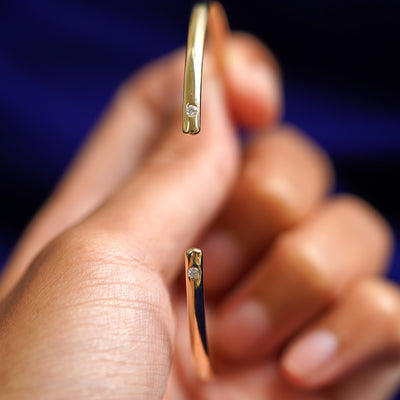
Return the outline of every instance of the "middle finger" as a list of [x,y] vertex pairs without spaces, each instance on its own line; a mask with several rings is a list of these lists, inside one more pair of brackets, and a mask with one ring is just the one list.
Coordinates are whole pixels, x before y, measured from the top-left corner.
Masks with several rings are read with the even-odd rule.
[[391,240],[390,231],[385,222],[373,209],[360,200],[350,196],[339,196],[322,207],[297,227],[282,234],[275,242],[270,251],[260,263],[258,267],[221,307],[216,317],[215,336],[217,346],[224,355],[232,359],[249,360],[260,359],[278,348],[293,334],[325,308],[341,296],[344,290],[356,280],[362,277],[381,272],[386,264],[391,248]]
[[258,137],[247,148],[243,167],[238,182],[230,199],[219,219],[200,246],[207,256],[208,271],[205,277],[208,294],[220,296],[222,292],[229,288],[238,281],[245,271],[260,257],[271,240],[279,233],[298,223],[323,200],[332,183],[332,171],[328,158],[317,146],[294,128],[289,126],[281,126]]

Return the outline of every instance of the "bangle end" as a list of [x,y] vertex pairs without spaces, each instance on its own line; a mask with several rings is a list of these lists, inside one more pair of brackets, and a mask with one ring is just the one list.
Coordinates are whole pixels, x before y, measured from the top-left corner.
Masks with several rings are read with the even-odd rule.
[[201,250],[197,249],[188,249],[185,254],[185,265],[186,285],[187,303],[189,326],[192,355],[197,376],[202,380],[208,380],[213,376],[210,358],[208,352],[205,318],[204,301],[203,276],[203,255]]

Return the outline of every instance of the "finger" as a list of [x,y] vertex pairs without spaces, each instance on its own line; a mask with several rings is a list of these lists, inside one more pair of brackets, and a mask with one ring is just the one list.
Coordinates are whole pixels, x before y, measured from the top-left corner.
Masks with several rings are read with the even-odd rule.
[[331,201],[298,227],[284,233],[278,238],[270,252],[260,264],[257,270],[221,307],[220,312],[216,319],[215,339],[221,351],[229,358],[255,360],[263,357],[280,346],[303,325],[342,295],[348,286],[362,277],[382,272],[386,264],[391,248],[391,235],[386,223],[374,210],[360,200],[349,196],[342,196]]
[[183,51],[180,50],[145,69],[120,89],[106,113],[86,142],[53,194],[29,226],[10,260],[0,283],[0,298],[4,296],[20,277],[34,256],[45,244],[59,233],[83,218],[97,206],[119,186],[140,163],[159,134],[163,123],[168,119],[168,115],[177,107],[181,96]]
[[[44,248],[3,304],[4,323],[0,333],[5,340],[0,349],[0,356],[9,361],[0,372],[12,375],[11,384],[19,394],[32,384],[31,393],[45,393],[49,399],[55,386],[60,387],[68,381],[68,393],[87,393],[94,398],[99,391],[99,385],[107,398],[112,397],[111,388],[119,387],[124,398],[161,398],[165,390],[173,349],[174,319],[167,285],[181,268],[185,248],[190,247],[221,205],[235,177],[239,162],[239,143],[224,100],[223,87],[218,77],[205,74],[203,102],[203,130],[200,136],[192,137],[180,134],[181,120],[176,117],[166,129],[166,136],[136,173],[101,206],[83,221],[60,235]],[[17,385],[22,376],[28,376],[27,384],[20,389]],[[46,371],[55,370],[49,387],[47,378]],[[20,354],[25,354],[23,366],[20,361]],[[82,363],[82,353],[89,354]],[[28,316],[35,315],[34,324]],[[101,386],[106,378],[107,388]],[[7,356],[7,349],[15,349]],[[82,381],[75,377],[88,377]],[[15,344],[16,334],[20,339]],[[38,357],[41,361],[36,368]]]
[[298,223],[318,206],[332,185],[332,168],[326,155],[310,140],[295,128],[288,126],[280,126],[254,139],[247,149],[243,168],[234,190],[217,223],[206,236],[201,246],[207,258],[207,273],[205,277],[208,294],[219,294],[234,284],[242,275],[262,254],[267,246],[278,233]]
[[341,381],[326,390],[328,400],[385,400],[392,399],[398,392],[400,381],[400,365],[398,360],[392,360],[383,359],[376,360],[360,368]]
[[224,56],[224,74],[226,91],[230,107],[235,119],[243,126],[251,128],[257,128],[273,124],[282,115],[282,85],[279,67],[275,58],[266,46],[260,41],[247,33],[235,33],[226,42]]
[[211,48],[216,58],[217,66],[224,79],[224,84],[231,111],[239,124],[245,127],[263,127],[275,123],[282,113],[282,88],[281,75],[278,63],[271,51],[259,40],[250,34],[242,32],[234,32],[230,35],[228,21],[223,8],[219,3],[214,3],[210,10],[209,26],[210,38],[208,44]]
[[130,247],[130,251],[150,269],[157,269],[167,281],[175,275],[177,265],[181,267],[183,252],[188,247],[193,246],[195,240],[211,220],[226,197],[236,175],[239,158],[239,143],[224,100],[223,88],[219,79],[212,74],[205,77],[205,88],[203,98],[203,129],[201,134],[194,137],[179,134],[180,121],[177,117],[169,128],[165,138],[136,174],[101,207],[79,227],[84,230],[105,232],[125,238]]
[[199,391],[199,400],[220,400],[218,399],[231,400],[249,399],[256,400],[283,400],[327,400],[326,397],[316,393],[309,393],[301,392],[294,388],[285,381],[280,374],[274,362],[269,361],[263,365],[252,366],[236,371],[232,371],[224,375],[218,376],[218,380],[202,386]]
[[187,327],[187,312],[185,299],[178,295],[172,307],[176,313],[178,325],[176,331],[174,360],[166,393],[165,400],[186,399],[217,400],[221,399],[228,400],[250,399],[289,400],[329,400],[323,396],[301,392],[284,378],[280,370],[277,359],[271,358],[264,362],[256,365],[246,366],[241,365],[240,369],[224,371],[214,375],[212,380],[203,383],[199,386],[190,353],[190,339]]
[[361,365],[386,352],[400,356],[400,292],[399,288],[385,281],[376,279],[359,283],[333,310],[316,322],[302,334],[294,340],[286,351],[282,361],[282,368],[287,378],[296,385],[308,389],[314,389],[330,384]]

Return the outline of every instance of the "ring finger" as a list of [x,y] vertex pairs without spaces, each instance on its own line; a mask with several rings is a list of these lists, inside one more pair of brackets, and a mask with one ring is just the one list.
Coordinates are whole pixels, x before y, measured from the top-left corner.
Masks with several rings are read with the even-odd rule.
[[371,208],[360,200],[350,196],[341,196],[329,201],[299,226],[280,235],[269,252],[259,264],[257,268],[235,292],[221,305],[216,317],[214,336],[217,347],[224,358],[236,360],[257,360],[276,350],[305,324],[341,296],[344,290],[351,284],[362,277],[382,272],[387,261],[391,246],[390,232],[384,220]]

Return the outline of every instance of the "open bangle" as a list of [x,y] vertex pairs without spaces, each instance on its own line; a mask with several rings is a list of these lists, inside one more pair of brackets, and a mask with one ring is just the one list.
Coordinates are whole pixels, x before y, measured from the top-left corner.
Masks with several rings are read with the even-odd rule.
[[[201,112],[200,114],[202,71],[204,52],[204,47],[208,20],[212,21],[210,25],[214,47],[217,54],[217,67],[222,68],[222,62],[218,63],[222,58],[220,55],[224,34],[227,24],[222,6],[214,1],[196,4],[193,8],[190,19],[187,44],[184,78],[183,107],[183,132],[192,135],[200,132]],[[212,368],[208,350],[205,318],[204,301],[203,270],[203,255],[201,250],[193,248],[186,251],[185,258],[186,291],[191,348],[195,369],[198,377],[203,380],[208,380],[212,375]]]

